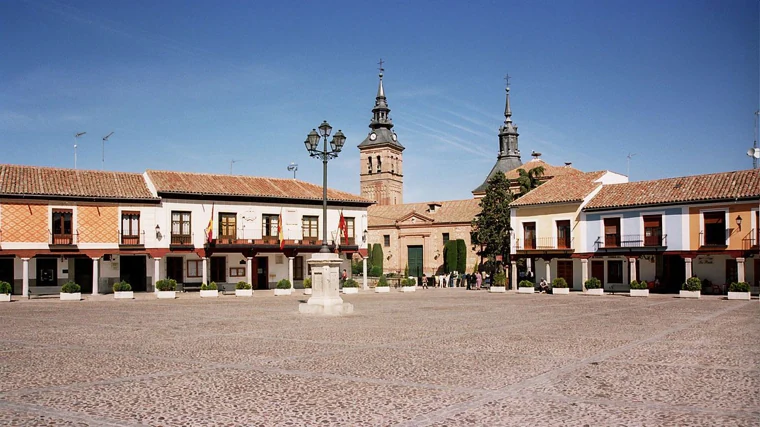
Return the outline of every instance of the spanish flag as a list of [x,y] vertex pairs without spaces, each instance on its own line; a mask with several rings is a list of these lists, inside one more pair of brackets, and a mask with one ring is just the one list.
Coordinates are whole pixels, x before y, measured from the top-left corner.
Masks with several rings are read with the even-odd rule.
[[213,227],[214,209],[214,205],[212,202],[212,209],[211,214],[208,225],[205,230],[207,238],[207,242],[210,243],[212,242],[213,234]]
[[342,211],[341,209],[338,228],[340,232],[339,234],[341,238],[341,242],[345,245],[349,244],[348,243],[348,231],[346,221]]
[[282,215],[282,207],[279,215],[278,222],[278,237],[280,244],[280,250],[284,250],[284,243],[282,227],[282,220],[283,222]]

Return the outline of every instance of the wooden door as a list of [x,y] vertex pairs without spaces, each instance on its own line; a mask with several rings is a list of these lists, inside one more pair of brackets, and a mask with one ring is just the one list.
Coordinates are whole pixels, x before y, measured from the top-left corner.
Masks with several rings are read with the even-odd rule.
[[81,293],[92,293],[93,289],[93,259],[89,258],[76,258],[74,261],[74,281],[81,286]]
[[600,280],[604,285],[605,281],[604,266],[604,261],[591,261],[591,277],[594,277]]
[[423,274],[423,246],[408,246],[408,260],[409,274],[410,276],[419,277]]
[[573,288],[574,283],[573,280],[573,260],[557,260],[557,276],[565,279],[568,284],[568,288]]
[[604,234],[605,232],[604,241],[604,247],[616,247],[620,246],[620,218],[604,218]]
[[166,274],[167,279],[174,279],[178,283],[183,283],[184,279],[183,274],[184,273],[183,266],[183,258],[179,257],[167,257],[167,276]]
[[36,286],[58,286],[57,279],[57,258],[38,258],[36,261]]
[[660,215],[643,216],[645,234],[644,239],[644,246],[662,246],[662,216]]
[[536,248],[536,227],[535,223],[524,223],[524,249],[531,250]]
[[254,281],[254,287],[257,289],[268,289],[268,257],[255,257],[255,263],[256,273],[253,277]]
[[146,275],[146,256],[120,256],[119,269],[120,267],[120,280],[130,283],[133,291],[138,292],[143,292],[147,290]]
[[221,283],[226,282],[226,257],[211,257],[211,264],[210,281]]
[[566,249],[571,248],[571,228],[569,219],[562,221],[557,221],[557,249]]

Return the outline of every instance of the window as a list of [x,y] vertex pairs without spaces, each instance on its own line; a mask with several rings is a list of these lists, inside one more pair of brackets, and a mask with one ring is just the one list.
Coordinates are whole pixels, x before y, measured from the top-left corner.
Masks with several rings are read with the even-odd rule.
[[232,213],[219,213],[219,238],[223,239],[236,240],[236,214]]
[[615,218],[604,218],[604,247],[620,247],[620,218],[619,217]]
[[450,234],[448,233],[443,233],[442,235],[443,241],[444,246],[450,239]]
[[279,216],[271,214],[263,214],[262,217],[262,237],[278,237],[278,232]]
[[131,211],[122,211],[122,229],[121,244],[128,245],[132,244],[133,245],[140,244],[140,213]]
[[304,239],[314,239],[318,238],[318,216],[304,216],[302,219],[302,234]]
[[703,245],[712,246],[726,246],[726,236],[725,211],[716,211],[714,212],[704,212],[703,214],[704,228]]
[[385,247],[389,247],[390,245],[390,235],[384,235],[383,238]]
[[246,274],[246,269],[241,267],[231,267],[229,270],[229,276],[232,277],[244,277]]
[[524,249],[536,249],[536,226],[534,221],[529,223],[523,223],[524,241]]
[[296,256],[294,259],[294,280],[303,280],[304,277],[303,272],[303,257],[301,256]]
[[623,261],[608,261],[607,266],[607,283],[623,283]]
[[191,241],[191,212],[184,212],[172,211],[172,227],[171,231],[172,235],[171,240],[171,244],[189,244]]
[[72,224],[73,210],[55,209],[52,213],[52,226],[51,228],[53,236],[52,244],[72,244],[73,240],[72,231]]
[[372,158],[370,155],[368,158],[368,174],[372,174],[373,171]]
[[662,220],[661,215],[652,215],[650,216],[644,216],[643,218],[645,235],[644,236],[644,246],[662,246]]
[[382,164],[381,160],[381,156],[378,155],[377,158],[377,173],[381,173],[381,168]]
[[202,277],[202,260],[187,260],[187,277]]
[[557,249],[567,249],[571,248],[571,226],[569,220],[564,220],[560,221],[557,221]]
[[350,245],[356,244],[355,243],[355,219],[352,217],[344,217],[345,221],[348,238],[348,241],[344,243]]

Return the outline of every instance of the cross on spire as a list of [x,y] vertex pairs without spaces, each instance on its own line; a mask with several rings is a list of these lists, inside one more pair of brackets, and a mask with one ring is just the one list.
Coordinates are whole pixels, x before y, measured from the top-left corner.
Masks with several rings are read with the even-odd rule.
[[379,70],[381,74],[384,72],[384,68],[383,67],[384,62],[381,57],[380,60],[378,64],[379,66]]
[[509,88],[509,81],[511,77],[510,78],[509,74],[506,74],[504,78],[504,79],[506,82],[506,87]]

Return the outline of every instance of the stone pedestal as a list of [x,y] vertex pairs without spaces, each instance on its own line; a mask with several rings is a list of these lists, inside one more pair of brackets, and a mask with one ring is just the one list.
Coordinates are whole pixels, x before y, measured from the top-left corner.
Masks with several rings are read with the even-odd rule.
[[311,268],[312,276],[312,295],[306,303],[301,303],[299,307],[299,312],[307,314],[340,315],[349,314],[353,312],[353,305],[349,303],[345,303],[339,295],[339,280],[340,268],[342,261],[339,255],[331,253],[316,253],[307,262]]

